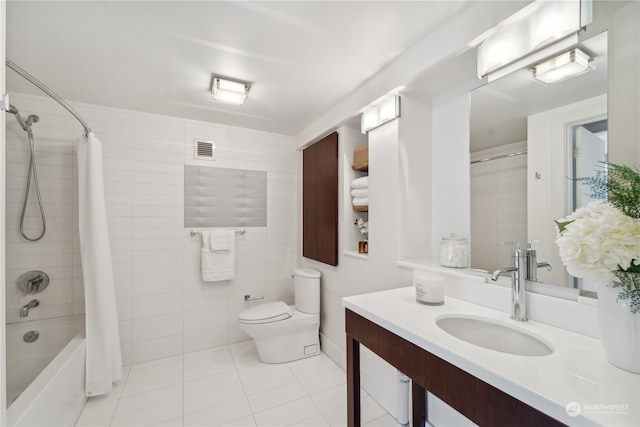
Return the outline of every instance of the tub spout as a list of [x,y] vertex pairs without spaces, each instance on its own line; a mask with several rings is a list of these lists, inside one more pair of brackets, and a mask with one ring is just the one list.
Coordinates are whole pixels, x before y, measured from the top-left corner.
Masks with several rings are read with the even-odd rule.
[[27,317],[29,313],[29,310],[36,307],[40,304],[39,300],[35,299],[33,300],[32,300],[27,304],[22,307],[21,307],[19,316],[22,317]]

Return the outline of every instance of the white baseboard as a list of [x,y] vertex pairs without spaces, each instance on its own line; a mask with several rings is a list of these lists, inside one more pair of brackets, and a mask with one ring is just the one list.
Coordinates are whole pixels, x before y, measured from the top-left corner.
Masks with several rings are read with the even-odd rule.
[[346,355],[344,351],[334,343],[322,334],[320,334],[320,338],[321,350],[331,359],[343,370],[346,371]]

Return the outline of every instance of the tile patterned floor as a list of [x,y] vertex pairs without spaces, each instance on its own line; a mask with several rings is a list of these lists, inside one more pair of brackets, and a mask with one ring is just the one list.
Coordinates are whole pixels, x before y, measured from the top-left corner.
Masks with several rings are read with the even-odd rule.
[[[324,355],[278,365],[269,365],[260,363],[252,340],[231,345],[135,365],[126,368],[125,377],[108,396],[91,398],[87,403],[76,427],[99,426],[171,426],[346,426],[346,375],[331,359]],[[397,422],[363,391],[362,410],[363,426],[395,427]]]

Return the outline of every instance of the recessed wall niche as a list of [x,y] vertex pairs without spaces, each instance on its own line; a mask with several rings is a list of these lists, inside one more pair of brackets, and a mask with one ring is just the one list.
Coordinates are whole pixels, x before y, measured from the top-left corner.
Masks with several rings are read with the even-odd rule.
[[260,171],[184,165],[184,227],[267,227],[267,172]]

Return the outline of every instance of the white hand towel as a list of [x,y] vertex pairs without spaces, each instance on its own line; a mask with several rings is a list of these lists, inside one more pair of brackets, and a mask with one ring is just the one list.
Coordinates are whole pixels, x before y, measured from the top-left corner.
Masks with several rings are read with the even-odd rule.
[[228,251],[230,248],[228,234],[228,230],[224,228],[214,228],[210,230],[210,249],[213,251]]
[[367,188],[359,188],[351,190],[351,195],[352,197],[361,198],[368,198],[369,196],[369,189]]
[[369,204],[368,197],[364,198],[353,198],[352,204],[353,202],[353,206],[368,206]]
[[229,249],[225,250],[213,250],[211,246],[211,232],[207,231],[203,231],[202,235],[203,243],[201,260],[202,264],[202,281],[221,281],[235,279],[235,232],[232,230],[224,230],[226,234]]
[[369,177],[367,176],[363,176],[365,177],[358,178],[352,181],[351,184],[351,188],[353,189],[360,188],[368,188],[369,186]]

